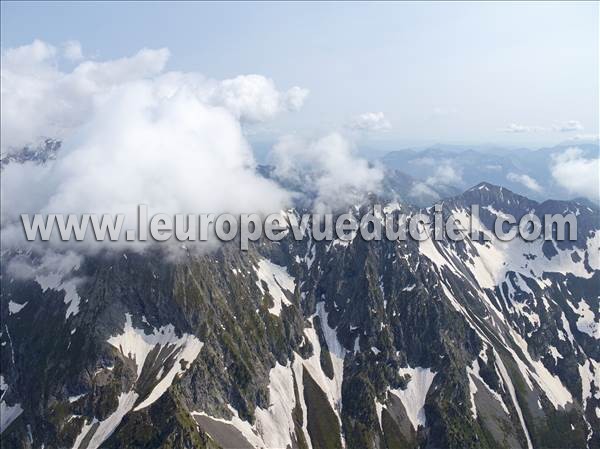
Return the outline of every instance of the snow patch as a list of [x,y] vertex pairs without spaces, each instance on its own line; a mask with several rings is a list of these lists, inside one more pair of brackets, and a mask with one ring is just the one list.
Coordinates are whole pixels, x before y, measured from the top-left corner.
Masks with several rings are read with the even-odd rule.
[[261,436],[266,447],[275,448],[293,447],[291,436],[294,432],[295,426],[293,419],[293,410],[295,406],[295,399],[293,377],[293,373],[291,367],[278,364],[270,371],[269,378],[269,396],[270,404],[268,409],[256,408],[256,429]]
[[475,420],[477,417],[477,411],[476,407],[475,396],[478,390],[475,380],[476,379],[485,386],[487,390],[501,405],[504,411],[508,416],[510,413],[500,394],[490,388],[483,380],[480,375],[480,368],[478,360],[475,360],[471,367],[467,366],[467,372],[469,376],[469,386],[471,405],[472,416]]
[[268,310],[271,314],[279,316],[282,308],[282,304],[291,305],[283,290],[293,293],[295,288],[295,281],[289,274],[286,268],[275,264],[265,259],[258,261],[258,266],[255,270],[259,280],[255,283],[263,294],[265,293],[261,280],[266,283],[268,291],[273,299],[274,305]]
[[[131,315],[127,313],[125,326],[122,334],[110,337],[107,342],[117,349],[125,356],[135,361],[137,369],[137,376],[140,377],[146,358],[155,347],[161,348],[161,356],[174,358],[174,362],[171,368],[163,376],[143,402],[137,406],[136,410],[142,409],[150,405],[163,395],[172,383],[176,375],[183,372],[181,362],[185,360],[189,364],[195,360],[203,345],[194,335],[184,334],[180,337],[176,335],[174,326],[170,324],[154,330],[152,334],[146,334],[144,330],[133,327]],[[169,352],[165,355],[165,349]]]
[[14,420],[20,416],[23,410],[20,404],[16,403],[13,405],[8,405],[3,399],[5,395],[9,388],[8,384],[5,381],[3,375],[0,374],[0,392],[1,390],[0,399],[0,433],[4,432],[4,431]]
[[[503,281],[507,273],[511,271],[525,275],[541,278],[543,273],[548,272],[559,273],[588,279],[594,274],[585,267],[585,251],[589,254],[589,264],[593,270],[598,269],[599,261],[600,236],[597,232],[586,241],[586,250],[574,249],[563,250],[556,248],[557,254],[549,259],[544,255],[543,248],[545,242],[542,238],[529,242],[517,238],[506,242],[497,239],[492,231],[487,229],[485,225],[475,217],[471,216],[465,209],[453,211],[453,215],[460,223],[464,229],[469,229],[473,220],[473,229],[486,233],[492,240],[488,242],[471,241],[473,248],[470,252],[470,263],[464,264],[472,273],[482,288],[493,288]],[[419,249],[427,255],[436,265],[449,264],[444,260],[440,260],[441,255],[436,256],[431,250],[431,239],[428,239],[429,243],[419,242]],[[574,251],[579,257],[578,262],[574,261],[572,255]]]
[[21,304],[14,302],[11,299],[8,304],[9,314],[10,315],[16,314],[20,312],[28,303],[27,300],[25,303]]
[[73,403],[80,399],[81,397],[85,396],[85,394],[81,394],[79,395],[71,396],[68,398],[68,402],[71,403]]
[[494,348],[494,352],[496,360],[496,366],[504,384],[507,388],[514,406],[517,412],[518,417],[522,428],[526,437],[528,449],[533,449],[533,447],[529,433],[528,429],[525,422],[522,411],[518,402],[515,389],[502,360],[496,350]]
[[[574,312],[578,315],[576,326],[579,331],[588,335],[596,339],[600,339],[600,323],[596,322],[594,313],[587,302],[582,299],[579,303],[577,307],[575,307],[569,303]],[[600,316],[600,310],[599,313]]]
[[64,302],[68,307],[65,316],[66,320],[72,315],[77,315],[79,312],[80,298],[76,290],[79,279],[75,278],[63,281],[61,273],[53,273],[48,275],[38,276],[35,279],[44,291],[48,289],[61,290],[65,291]]
[[415,368],[408,367],[399,369],[400,375],[410,374],[410,380],[405,390],[399,389],[390,389],[389,391],[398,397],[404,406],[406,413],[415,430],[417,430],[419,425],[426,426],[426,420],[424,408],[427,394],[437,373],[428,368],[417,367]]
[[346,351],[338,341],[336,330],[331,328],[328,323],[328,314],[324,308],[324,302],[317,303],[317,315],[319,316],[322,330],[329,352],[332,364],[334,375],[332,380],[325,375],[322,369],[320,361],[321,346],[314,327],[305,329],[304,332],[313,347],[314,352],[311,357],[302,362],[311,376],[324,392],[328,399],[332,408],[339,418],[339,411],[341,411],[341,393],[343,378],[343,365]]
[[562,359],[563,357],[560,353],[557,348],[551,345],[549,345],[549,352],[550,354],[554,359],[556,363],[559,358]]
[[22,414],[23,410],[20,404],[8,405],[3,399],[0,403],[0,433],[4,432],[5,429],[16,419]]
[[530,377],[534,379],[548,398],[553,404],[556,409],[560,408],[565,408],[567,403],[572,403],[573,399],[571,394],[567,388],[563,385],[559,377],[552,374],[548,370],[539,360],[533,360],[529,354],[527,343],[522,337],[512,329],[509,330],[513,340],[520,348],[525,360],[534,369],[530,369],[511,347],[506,347],[512,355],[526,382],[531,389]]
[[[121,393],[118,399],[118,405],[116,410],[103,421],[99,421],[94,417],[90,423],[86,422],[83,427],[74,444],[73,449],[78,449],[80,445],[88,435],[89,432],[93,432],[86,449],[97,449],[113,433],[120,423],[125,415],[132,409],[138,397],[137,393],[133,391],[125,393]],[[91,430],[98,424],[96,430]]]

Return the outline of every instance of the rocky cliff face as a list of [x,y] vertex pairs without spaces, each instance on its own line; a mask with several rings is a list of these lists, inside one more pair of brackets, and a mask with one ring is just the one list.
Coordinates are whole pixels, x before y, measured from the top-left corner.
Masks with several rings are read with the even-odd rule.
[[[536,203],[500,187],[482,184],[442,203],[444,214],[468,222],[470,204],[480,205],[479,231],[489,234],[494,217],[507,212],[514,215],[574,212],[578,214],[578,242],[485,240],[479,235],[461,241],[353,241],[316,242],[307,234],[305,240],[260,241],[244,253],[234,244],[224,244],[214,253],[169,260],[158,254],[109,254],[86,259],[76,271],[20,281],[3,271],[1,304],[2,420],[2,447],[27,448],[343,448],[600,448],[600,217],[598,209],[572,202]],[[411,207],[395,203],[388,206],[388,213],[418,213]]]

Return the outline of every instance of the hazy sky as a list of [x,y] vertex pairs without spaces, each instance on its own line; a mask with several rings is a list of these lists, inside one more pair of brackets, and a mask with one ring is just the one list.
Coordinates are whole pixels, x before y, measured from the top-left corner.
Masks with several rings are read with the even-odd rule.
[[[599,8],[597,2],[531,3],[280,3],[94,3],[79,4],[2,2],[1,37],[3,50],[40,39],[56,46],[68,40],[80,41],[85,57],[99,60],[130,56],[142,48],[168,47],[171,55],[166,69],[199,72],[216,79],[232,78],[240,74],[256,73],[272,78],[281,90],[298,85],[311,91],[301,111],[282,116],[265,127],[254,126],[255,140],[283,133],[319,134],[354,123],[359,114],[382,111],[391,128],[363,133],[363,139],[392,141],[400,143],[435,142],[493,142],[517,145],[557,143],[579,134],[598,134],[599,64]],[[557,130],[571,120],[570,132]]]

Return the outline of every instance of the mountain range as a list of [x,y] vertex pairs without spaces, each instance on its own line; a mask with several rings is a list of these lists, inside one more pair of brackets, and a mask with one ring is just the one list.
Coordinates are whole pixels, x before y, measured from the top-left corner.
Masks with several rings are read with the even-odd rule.
[[[489,234],[496,216],[574,212],[578,218],[578,241],[487,241],[472,235],[461,241],[365,241],[359,236],[350,241],[315,242],[308,231],[301,242],[288,235],[279,242],[260,240],[241,252],[234,241],[212,252],[198,255],[183,248],[181,258],[166,258],[160,251],[108,253],[86,257],[76,269],[20,280],[5,270],[12,257],[33,257],[27,254],[2,253],[0,357],[1,365],[1,442],[6,448],[288,448],[292,449],[361,448],[600,448],[600,209],[586,202],[553,200],[540,203],[490,183],[480,183],[462,193],[440,200],[444,215],[466,222],[471,204],[480,205],[479,231]],[[433,214],[433,208],[421,208],[397,200],[386,202],[386,214]],[[358,216],[383,199],[373,196],[348,210]],[[301,214],[303,209],[289,209],[286,214]]]
[[[571,199],[584,200],[575,193],[566,188],[564,184],[564,176],[556,176],[553,172],[567,151],[576,151],[580,160],[593,160],[598,158],[599,150],[598,142],[581,141],[583,142],[565,142],[558,145],[534,150],[526,148],[515,149],[499,147],[486,147],[435,145],[425,148],[391,151],[375,160],[388,169],[395,169],[410,175],[421,187],[408,192],[406,199],[420,205],[448,196],[456,188],[455,194],[482,181],[506,187],[515,192],[540,201],[550,198],[567,200]],[[597,178],[592,182],[599,183]]]

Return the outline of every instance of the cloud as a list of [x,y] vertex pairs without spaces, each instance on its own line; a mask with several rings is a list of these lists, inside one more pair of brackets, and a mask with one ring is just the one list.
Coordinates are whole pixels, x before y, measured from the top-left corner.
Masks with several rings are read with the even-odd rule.
[[[98,104],[115,89],[134,81],[151,80],[160,84],[161,95],[167,97],[175,95],[183,86],[202,103],[225,108],[239,120],[249,122],[259,122],[269,120],[283,112],[299,110],[308,94],[307,90],[296,86],[285,92],[278,91],[273,81],[260,75],[243,75],[227,80],[210,80],[197,73],[163,72],[170,55],[169,49],[142,49],[132,56],[106,61],[82,61],[70,72],[61,71],[57,60],[58,50],[53,46],[38,40],[29,45],[3,51],[1,72],[2,92],[2,153],[18,151],[28,145],[34,146],[45,138],[65,139],[69,134],[83,125],[89,118]],[[77,44],[71,43],[69,48],[72,53]]]
[[5,64],[15,70],[21,72],[26,71],[33,67],[40,68],[39,66],[55,57],[57,51],[55,47],[40,40],[35,40],[30,44],[14,48],[10,48],[2,52],[3,69]]
[[600,135],[596,134],[578,134],[568,138],[566,141],[569,142],[590,143],[595,143],[597,144],[600,139]]
[[512,123],[505,127],[501,131],[508,133],[520,133],[539,132],[550,131],[550,130],[562,132],[567,132],[580,131],[584,129],[582,125],[579,121],[575,120],[571,120],[559,125],[555,125],[550,128],[539,126],[524,125],[520,124]]
[[559,154],[553,156],[551,166],[551,173],[556,182],[572,194],[583,196],[594,200],[598,200],[600,196],[600,158],[589,158],[585,157],[582,150],[576,147],[572,147]]
[[391,124],[385,117],[384,112],[368,112],[359,115],[352,120],[347,126],[352,129],[360,130],[365,131],[380,131],[387,130],[391,129]]
[[518,174],[513,172],[509,172],[506,177],[509,181],[518,183],[535,192],[539,192],[543,189],[536,180],[529,176],[525,174]]
[[434,187],[437,185],[457,185],[462,184],[462,177],[458,169],[454,167],[448,162],[441,162],[439,166],[435,170],[433,174],[426,179],[425,183],[429,185]]
[[520,125],[522,124],[510,123],[506,128],[502,129],[503,132],[508,133],[521,133],[538,132],[545,131],[545,127],[538,126]]
[[[56,47],[36,40],[32,45],[6,50],[2,55],[2,152],[16,152],[44,137],[60,138],[62,145],[55,159],[45,164],[9,163],[2,168],[2,205],[1,222],[4,244],[21,245],[23,232],[19,220],[20,213],[125,213],[127,217],[124,229],[134,228],[137,204],[148,204],[152,213],[208,213],[277,212],[290,203],[290,194],[275,183],[258,175],[250,147],[242,132],[242,122],[268,120],[280,113],[300,107],[308,91],[295,87],[286,92],[277,91],[272,80],[258,75],[245,75],[228,80],[210,80],[197,73],[163,72],[169,56],[168,49],[143,49],[131,57],[105,61],[82,61],[69,73],[58,69]],[[106,242],[53,242],[49,244],[64,251],[93,252],[106,248]],[[143,250],[143,244],[120,242],[112,246]]]
[[44,254],[37,260],[33,264],[29,257],[25,254],[18,254],[11,258],[7,266],[8,273],[18,279],[29,279],[41,276],[51,276],[57,273],[63,275],[67,275],[74,269],[78,269],[83,261],[83,257],[79,254],[72,251],[66,251],[61,253],[53,252],[48,252]]
[[261,122],[272,118],[285,111],[296,111],[301,108],[308,94],[308,90],[296,86],[285,92],[280,92],[276,89],[273,81],[260,75],[242,75],[235,78],[222,81],[217,84],[212,92],[208,93],[208,97],[211,103],[222,105],[234,113],[239,119],[251,122]]
[[307,189],[314,198],[314,208],[320,211],[336,209],[359,201],[369,192],[377,191],[383,178],[383,173],[379,168],[371,166],[366,160],[356,157],[353,152],[353,148],[349,141],[336,132],[314,141],[306,141],[294,136],[287,136],[281,139],[274,147],[269,156],[271,162],[275,167],[275,177],[280,181]]
[[73,41],[68,41],[63,44],[63,54],[65,58],[71,61],[78,61],[83,59],[83,55],[82,48],[80,42],[72,40]]
[[582,125],[579,121],[575,120],[571,120],[559,125],[557,125],[553,127],[555,131],[565,132],[569,132],[580,131],[584,129]]
[[421,202],[440,199],[440,196],[436,190],[437,187],[458,186],[462,185],[464,182],[459,168],[454,167],[450,161],[446,160],[437,160],[433,158],[423,157],[412,161],[415,163],[425,166],[432,167],[433,173],[423,181],[415,182],[408,193],[408,196]]
[[150,78],[159,74],[163,69],[170,54],[167,49],[151,50],[145,49],[130,57],[104,62],[84,61],[71,72],[61,72],[56,61],[57,51],[55,47],[41,41],[34,41],[32,44],[7,50],[2,53],[1,74],[2,93],[1,100],[2,116],[1,127],[2,137],[1,150],[3,154],[20,151],[25,146],[35,146],[46,137],[64,139],[72,132],[85,123],[92,113],[97,102],[112,89],[134,80]]
[[[25,164],[8,164],[3,172],[3,225],[21,213],[123,213],[127,215],[126,228],[135,228],[134,218],[137,204],[149,204],[152,213],[239,213],[249,211],[267,213],[280,210],[288,201],[287,192],[256,174],[252,153],[242,134],[240,124],[227,109],[204,104],[183,86],[172,96],[162,97],[160,81],[142,80],[117,88],[96,108],[92,117],[73,139],[65,140],[56,160],[47,165]],[[91,250],[99,249],[99,245],[89,241]]]
[[285,109],[292,111],[297,111],[301,109],[303,105],[305,100],[309,93],[308,89],[297,87],[299,86],[294,86],[285,93],[284,97],[284,101]]
[[415,182],[411,187],[410,191],[408,192],[408,196],[419,201],[427,201],[436,200],[440,198],[439,194],[434,190],[430,186],[423,182]]

